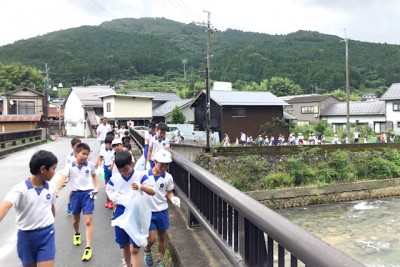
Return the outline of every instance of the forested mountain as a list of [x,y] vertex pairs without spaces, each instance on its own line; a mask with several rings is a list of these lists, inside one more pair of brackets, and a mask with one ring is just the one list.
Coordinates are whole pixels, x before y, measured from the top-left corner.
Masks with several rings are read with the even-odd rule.
[[[188,59],[186,66],[189,79],[203,80],[206,60],[206,39],[205,28],[192,24],[185,24],[161,18],[151,18],[133,19],[129,18],[110,21],[97,26],[85,26],[51,33],[0,47],[0,62],[7,65],[16,62],[43,69],[45,63],[49,64],[51,77],[68,85],[75,84],[81,85],[83,79],[112,83],[120,79],[132,79],[142,74],[151,74],[165,76],[181,75],[183,71],[182,59]],[[345,46],[340,37],[307,31],[300,31],[286,35],[270,35],[229,29],[225,31],[212,34],[212,49],[211,76],[213,80],[230,81],[239,89],[243,83],[257,82],[274,77],[288,78],[301,86],[305,94],[316,88],[321,92],[344,88],[345,82]],[[349,40],[350,83],[352,88],[363,91],[375,91],[400,80],[400,46],[396,45],[369,43]]]

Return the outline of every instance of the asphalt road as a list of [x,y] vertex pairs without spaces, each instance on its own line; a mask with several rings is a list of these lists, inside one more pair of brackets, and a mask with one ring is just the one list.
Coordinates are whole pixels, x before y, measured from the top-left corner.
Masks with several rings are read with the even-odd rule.
[[[85,236],[84,226],[81,220],[82,246],[75,246],[72,244],[73,232],[71,217],[66,211],[67,199],[70,191],[67,184],[61,191],[56,203],[56,218],[55,222],[56,236],[56,245],[57,251],[56,255],[55,266],[63,267],[92,266],[110,266],[115,267],[124,266],[118,245],[114,241],[113,229],[110,225],[110,220],[112,215],[112,211],[104,208],[105,199],[104,186],[104,180],[100,180],[101,189],[95,204],[95,212],[93,216],[94,234],[92,247],[93,251],[93,255],[91,260],[87,262],[82,262],[81,259],[85,244]],[[34,152],[42,149],[51,151],[59,158],[58,171],[65,166],[65,157],[71,150],[69,137],[55,142],[48,143],[11,154],[0,159],[0,199],[2,202],[6,194],[14,185],[24,180],[30,176],[29,167],[29,161]],[[13,208],[0,224],[0,267],[7,267],[22,266],[16,252],[17,228],[15,222],[16,214]],[[95,161],[98,155],[99,145],[94,139],[85,139],[82,141],[88,143],[92,150],[90,160]]]

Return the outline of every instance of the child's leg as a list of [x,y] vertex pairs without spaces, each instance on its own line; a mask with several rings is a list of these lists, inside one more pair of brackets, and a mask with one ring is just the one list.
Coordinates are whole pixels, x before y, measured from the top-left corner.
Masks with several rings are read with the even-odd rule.
[[49,261],[39,262],[38,265],[40,267],[53,267],[54,265],[54,260]]
[[166,231],[160,231],[160,230],[157,232],[158,236],[158,244],[159,242],[158,249],[158,256],[159,260],[163,260],[167,244],[166,233]]
[[147,247],[146,245],[145,251],[149,252],[150,250],[151,252],[151,248],[155,241],[156,233],[156,231],[149,231],[148,242]]
[[79,233],[80,216],[80,215],[81,214],[75,214],[77,215],[72,215],[72,222],[75,233],[75,234]]
[[130,267],[131,263],[131,256],[130,245],[128,242],[121,250],[123,257],[124,260],[127,267]]
[[130,251],[132,255],[132,267],[140,267],[141,265],[141,255],[140,248],[136,248],[135,246],[131,244],[130,247]]
[[92,218],[92,214],[84,214],[84,221],[86,229],[86,247],[91,247],[91,245],[93,234]]

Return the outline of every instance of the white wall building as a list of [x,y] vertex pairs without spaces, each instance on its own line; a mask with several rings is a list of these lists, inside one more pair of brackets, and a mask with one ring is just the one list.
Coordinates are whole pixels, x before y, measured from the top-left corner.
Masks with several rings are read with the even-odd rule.
[[93,129],[94,131],[98,124],[100,116],[103,116],[103,104],[100,97],[106,95],[114,94],[114,90],[107,86],[91,86],[87,87],[72,87],[64,103],[65,107],[64,112],[64,118],[66,134],[70,136],[75,136],[87,138],[94,135]]
[[392,129],[396,135],[400,135],[400,83],[393,83],[388,89],[382,96],[380,99],[381,100],[385,101],[386,113],[387,130]]

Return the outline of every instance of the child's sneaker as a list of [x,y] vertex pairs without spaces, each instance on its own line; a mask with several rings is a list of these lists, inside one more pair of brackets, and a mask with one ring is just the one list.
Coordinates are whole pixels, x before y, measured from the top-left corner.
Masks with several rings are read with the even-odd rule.
[[112,200],[111,202],[110,200],[108,208],[111,209],[115,208],[114,207]]
[[67,206],[67,213],[71,214],[70,213],[72,212],[71,209],[70,203],[68,203]]
[[77,233],[79,234],[74,234],[73,243],[75,246],[81,245],[81,234]]
[[162,260],[158,260],[157,263],[157,267],[165,267],[164,261]]
[[109,208],[109,201],[106,201],[105,206],[105,208]]
[[147,252],[145,250],[144,255],[144,261],[147,266],[153,266],[153,260],[151,251]]
[[83,254],[82,259],[82,261],[87,261],[91,259],[92,255],[92,249],[90,247],[86,247]]

